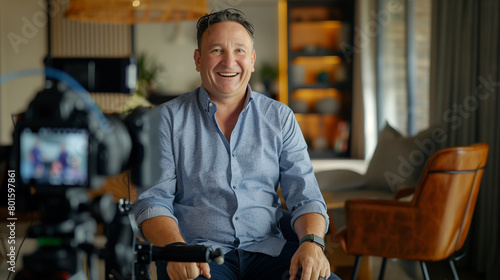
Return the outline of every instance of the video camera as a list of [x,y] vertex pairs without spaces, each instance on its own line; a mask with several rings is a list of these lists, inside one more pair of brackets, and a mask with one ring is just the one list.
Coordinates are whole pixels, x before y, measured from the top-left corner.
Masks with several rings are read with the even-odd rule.
[[[17,120],[13,136],[14,141],[11,166],[18,170],[18,210],[39,210],[41,223],[30,228],[29,236],[39,239],[39,248],[32,254],[24,257],[24,268],[16,275],[16,279],[99,279],[97,269],[97,258],[105,259],[106,265],[106,279],[149,279],[149,263],[155,260],[194,262],[223,261],[221,250],[214,251],[204,246],[174,246],[158,248],[149,243],[137,241],[138,229],[130,210],[131,204],[126,198],[118,205],[107,195],[91,201],[87,190],[101,187],[106,177],[129,169],[132,184],[144,189],[154,184],[160,175],[159,142],[159,117],[156,109],[138,108],[125,116],[105,115],[93,105],[82,88],[70,88],[67,83],[56,82],[47,78],[45,88],[36,95],[29,105],[27,111]],[[94,239],[97,229],[97,221],[105,224],[107,242],[105,248],[95,248]],[[70,76],[48,67],[45,74],[56,73],[71,80]],[[85,262],[88,269],[85,273]]]
[[148,187],[154,182],[160,172],[158,153],[153,151],[158,146],[158,117],[155,110],[149,110],[145,108],[138,108],[122,119],[114,115],[105,115],[97,113],[91,113],[75,93],[60,84],[58,86],[45,89],[38,93],[25,112],[17,122],[14,134],[15,143],[19,144],[15,151],[19,161],[15,164],[19,168],[23,185],[33,185],[37,190],[42,192],[58,190],[62,188],[71,187],[94,189],[101,186],[106,176],[115,175],[125,169],[131,169],[133,184]]

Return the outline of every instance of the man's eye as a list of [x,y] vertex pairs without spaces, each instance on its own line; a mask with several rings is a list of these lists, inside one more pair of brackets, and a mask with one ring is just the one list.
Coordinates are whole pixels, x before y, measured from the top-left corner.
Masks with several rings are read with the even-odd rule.
[[222,51],[219,49],[215,49],[211,51],[215,53],[219,53]]

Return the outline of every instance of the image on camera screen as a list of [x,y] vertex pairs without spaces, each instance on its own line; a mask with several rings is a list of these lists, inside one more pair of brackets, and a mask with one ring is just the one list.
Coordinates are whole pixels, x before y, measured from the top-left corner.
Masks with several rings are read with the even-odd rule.
[[32,183],[36,186],[78,186],[85,187],[88,183],[88,158],[89,136],[87,129],[73,128],[55,128],[43,127],[38,129],[28,128],[22,129],[20,135],[20,170],[21,180],[26,184]]

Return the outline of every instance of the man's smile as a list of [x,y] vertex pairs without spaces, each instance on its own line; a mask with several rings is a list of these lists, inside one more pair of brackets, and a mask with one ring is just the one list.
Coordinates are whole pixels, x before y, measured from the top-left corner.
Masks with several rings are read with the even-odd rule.
[[234,77],[238,75],[240,73],[232,72],[217,72],[218,75],[224,77]]

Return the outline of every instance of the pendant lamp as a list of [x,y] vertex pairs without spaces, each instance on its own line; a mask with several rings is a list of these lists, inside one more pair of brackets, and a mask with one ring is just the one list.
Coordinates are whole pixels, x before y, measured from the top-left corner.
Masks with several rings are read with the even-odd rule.
[[119,24],[132,24],[144,22],[160,22],[184,20],[194,20],[199,18],[207,12],[207,7],[206,0],[71,0],[65,16],[69,19],[84,22],[89,22]]

